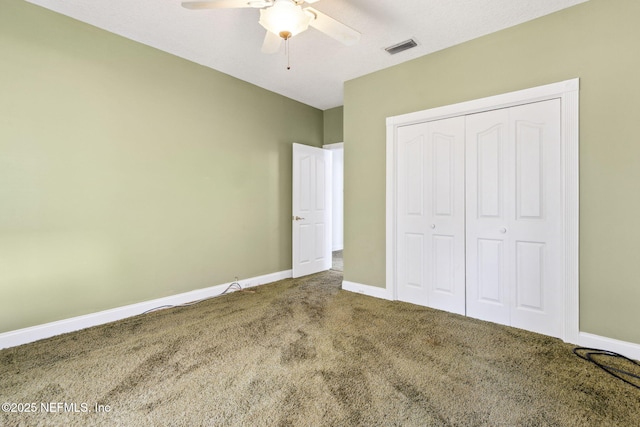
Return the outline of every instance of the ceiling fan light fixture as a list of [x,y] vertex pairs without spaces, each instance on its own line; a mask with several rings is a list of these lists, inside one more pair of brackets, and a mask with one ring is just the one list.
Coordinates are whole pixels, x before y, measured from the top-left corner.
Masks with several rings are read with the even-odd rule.
[[267,30],[285,39],[287,39],[307,29],[313,17],[304,12],[301,7],[291,0],[274,0],[273,6],[260,10],[260,18],[259,23]]

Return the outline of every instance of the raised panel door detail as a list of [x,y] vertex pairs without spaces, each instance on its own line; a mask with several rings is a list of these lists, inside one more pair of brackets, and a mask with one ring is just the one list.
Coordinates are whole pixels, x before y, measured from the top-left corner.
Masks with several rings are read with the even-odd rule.
[[309,244],[304,244],[304,242],[312,241],[312,234],[313,232],[311,224],[303,224],[299,226],[300,244],[300,248],[299,255],[300,253],[299,264],[308,264],[311,260],[312,256]]
[[478,239],[477,245],[478,269],[477,275],[478,279],[477,284],[478,291],[477,293],[479,301],[499,304],[504,304],[503,285],[504,251],[502,240]]
[[424,284],[423,276],[425,259],[424,252],[424,236],[420,234],[410,233],[405,234],[406,259],[407,263],[406,268],[406,285],[419,288],[423,288]]
[[518,241],[516,245],[516,302],[518,307],[533,310],[544,311],[544,254],[545,244],[537,242],[526,242]]
[[437,292],[445,293],[451,295],[455,292],[455,279],[454,270],[455,260],[454,258],[455,254],[454,247],[455,245],[454,236],[434,235],[432,239],[433,255],[433,263],[432,267],[433,275],[433,289]]
[[424,193],[424,165],[423,152],[424,140],[421,136],[404,143],[404,167],[402,171],[405,179],[406,205],[406,213],[409,215],[423,215],[424,207],[423,197]]
[[443,216],[448,216],[452,215],[454,191],[454,173],[455,169],[454,160],[454,154],[453,150],[455,141],[455,136],[438,133],[433,133],[433,140],[433,199],[434,215]]
[[539,124],[522,121],[517,121],[515,124],[516,128],[515,132],[516,138],[516,181],[517,217],[523,219],[540,219],[543,215],[543,189],[544,185],[543,166],[543,125]]
[[502,156],[502,136],[503,132],[502,125],[496,125],[485,131],[477,134],[477,184],[478,216],[483,217],[502,217],[502,211],[502,164],[501,160]]
[[299,208],[300,212],[307,212],[311,210],[311,195],[308,190],[311,186],[311,178],[313,173],[312,169],[313,163],[314,158],[307,156],[300,159],[299,166],[300,166],[299,175],[300,182],[299,203]]

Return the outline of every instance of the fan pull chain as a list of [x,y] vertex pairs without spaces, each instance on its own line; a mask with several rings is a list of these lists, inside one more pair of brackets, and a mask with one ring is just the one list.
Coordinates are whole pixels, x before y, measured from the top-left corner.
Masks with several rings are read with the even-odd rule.
[[285,41],[285,52],[287,56],[287,70],[289,70],[291,69],[290,64],[290,52],[289,39],[288,37]]

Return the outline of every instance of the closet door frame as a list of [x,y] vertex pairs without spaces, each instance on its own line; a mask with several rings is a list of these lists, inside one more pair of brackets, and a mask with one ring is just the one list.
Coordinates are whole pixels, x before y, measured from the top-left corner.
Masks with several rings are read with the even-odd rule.
[[438,120],[553,99],[561,99],[561,105],[562,207],[562,215],[563,229],[562,238],[564,254],[562,268],[564,280],[563,331],[561,338],[566,342],[577,343],[579,335],[579,79],[575,78],[561,82],[421,111],[387,118],[386,162],[386,292],[397,301],[396,266],[397,244],[396,236],[397,224],[396,214],[397,188],[397,154],[396,137],[398,127],[425,122]]

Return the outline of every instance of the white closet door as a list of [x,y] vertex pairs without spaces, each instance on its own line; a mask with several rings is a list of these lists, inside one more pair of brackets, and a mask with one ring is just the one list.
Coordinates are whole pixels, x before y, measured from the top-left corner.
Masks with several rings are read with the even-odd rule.
[[398,299],[405,301],[461,314],[465,314],[464,211],[464,117],[449,119],[406,126],[398,129],[397,142],[398,197],[397,204],[398,213],[397,276]]
[[508,277],[507,230],[509,211],[507,183],[510,174],[508,170],[508,128],[509,114],[507,109],[503,109],[466,116],[466,225],[467,280],[466,303],[468,316],[503,324],[510,324],[510,319]]
[[562,336],[563,275],[560,259],[562,252],[562,221],[560,100],[552,100],[467,116],[466,125],[467,239],[467,315],[553,336]]

